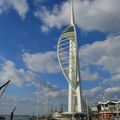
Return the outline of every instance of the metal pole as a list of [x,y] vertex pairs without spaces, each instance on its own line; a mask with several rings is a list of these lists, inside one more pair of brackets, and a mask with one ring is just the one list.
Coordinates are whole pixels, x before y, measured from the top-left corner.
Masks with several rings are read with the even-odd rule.
[[119,113],[119,103],[115,103],[118,104],[117,107],[117,114],[118,118],[120,118]]
[[86,98],[86,102],[87,112],[87,120],[89,120],[89,109],[87,100]]
[[46,95],[46,119],[48,119],[48,82],[47,80],[47,84]]
[[73,90],[73,111],[72,120],[75,120],[75,118],[76,106],[75,101],[76,103],[75,98],[76,100],[76,94]]
[[72,102],[73,106],[72,104],[73,108],[73,111],[72,120],[74,120],[75,107],[75,95],[73,91],[73,104]]
[[37,103],[37,120],[39,120],[39,112],[40,108],[39,110],[40,105],[39,107],[40,101],[40,81],[38,85],[37,88],[38,86],[38,90]]
[[103,110],[104,108],[102,116],[102,120],[104,120],[105,107],[105,97],[103,92]]

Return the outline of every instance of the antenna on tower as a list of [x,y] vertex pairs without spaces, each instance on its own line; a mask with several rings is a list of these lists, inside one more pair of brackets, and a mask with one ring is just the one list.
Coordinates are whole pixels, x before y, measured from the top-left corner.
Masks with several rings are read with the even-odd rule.
[[74,25],[75,23],[74,14],[73,1],[74,0],[71,0],[71,25]]

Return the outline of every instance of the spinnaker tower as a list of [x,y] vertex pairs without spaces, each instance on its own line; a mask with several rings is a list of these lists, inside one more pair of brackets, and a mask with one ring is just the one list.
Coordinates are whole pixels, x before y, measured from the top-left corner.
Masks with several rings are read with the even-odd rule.
[[77,41],[77,37],[75,23],[74,14],[73,5],[73,1],[71,0],[71,20],[70,24],[62,33],[59,39],[57,49],[58,60],[63,73],[65,77],[68,82],[69,86],[68,93],[68,112],[83,112],[82,107],[82,94],[81,83],[80,74],[79,57],[78,46]]

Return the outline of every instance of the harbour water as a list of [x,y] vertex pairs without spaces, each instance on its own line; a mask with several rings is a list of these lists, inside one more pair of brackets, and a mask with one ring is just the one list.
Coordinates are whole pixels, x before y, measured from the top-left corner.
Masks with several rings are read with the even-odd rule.
[[[35,116],[29,115],[15,115],[13,118],[13,120],[37,120]],[[10,116],[7,116],[6,114],[5,119],[6,120],[10,120]]]

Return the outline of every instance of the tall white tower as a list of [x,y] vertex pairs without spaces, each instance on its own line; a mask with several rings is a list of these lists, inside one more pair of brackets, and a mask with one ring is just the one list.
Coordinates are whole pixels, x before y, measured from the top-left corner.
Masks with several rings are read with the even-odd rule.
[[68,95],[68,112],[82,112],[82,95],[80,79],[80,74],[79,57],[77,43],[77,39],[76,32],[74,16],[73,5],[73,1],[71,0],[71,22],[69,26],[63,31],[59,39],[57,49],[58,58],[60,66],[65,77],[68,82],[69,86]]

